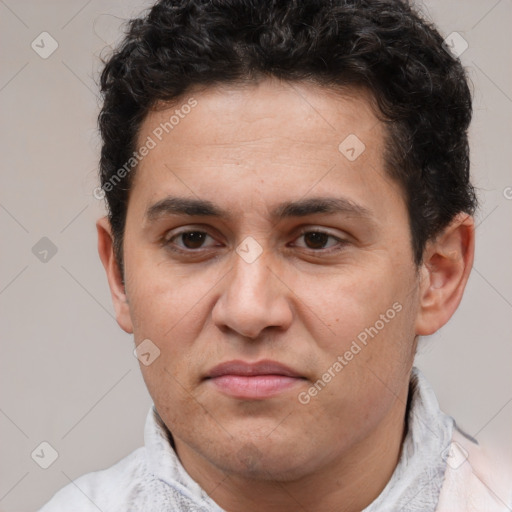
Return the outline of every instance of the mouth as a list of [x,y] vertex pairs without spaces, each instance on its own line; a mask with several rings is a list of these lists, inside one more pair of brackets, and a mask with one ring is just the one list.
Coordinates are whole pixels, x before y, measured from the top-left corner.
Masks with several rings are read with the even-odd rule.
[[296,371],[278,362],[266,360],[253,363],[237,360],[219,364],[209,371],[205,379],[209,383],[218,391],[234,398],[260,400],[281,394],[302,383],[306,378]]

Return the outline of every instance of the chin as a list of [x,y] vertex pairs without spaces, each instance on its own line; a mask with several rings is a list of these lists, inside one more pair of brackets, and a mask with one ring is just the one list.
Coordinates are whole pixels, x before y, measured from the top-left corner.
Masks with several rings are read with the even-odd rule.
[[230,443],[230,445],[218,448],[214,458],[219,459],[212,462],[225,472],[237,476],[264,481],[277,481],[284,482],[298,480],[314,470],[314,460],[319,454],[296,450],[298,446],[304,446],[303,441],[298,441],[291,436],[286,439],[253,438]]

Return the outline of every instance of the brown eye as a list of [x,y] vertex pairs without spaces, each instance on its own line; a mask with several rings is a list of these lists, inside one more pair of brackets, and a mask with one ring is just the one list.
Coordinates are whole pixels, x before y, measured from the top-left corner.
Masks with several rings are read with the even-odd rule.
[[331,235],[321,232],[315,232],[311,231],[313,232],[308,232],[303,235],[307,246],[312,249],[322,249],[327,243]]
[[195,249],[200,248],[204,241],[208,235],[206,233],[197,231],[193,231],[191,232],[187,232],[180,235],[183,243],[185,247],[191,249]]
[[[342,249],[349,243],[347,239],[340,238],[326,231],[310,229],[304,229],[296,240],[293,245],[302,249],[310,250],[314,252],[322,253],[322,254]],[[296,241],[303,239],[303,242],[299,243]]]
[[207,245],[205,243],[209,237],[213,243],[215,241],[209,234],[203,231],[193,230],[183,231],[175,234],[165,240],[164,245],[170,249],[181,252],[189,252],[200,249],[213,247],[215,243]]

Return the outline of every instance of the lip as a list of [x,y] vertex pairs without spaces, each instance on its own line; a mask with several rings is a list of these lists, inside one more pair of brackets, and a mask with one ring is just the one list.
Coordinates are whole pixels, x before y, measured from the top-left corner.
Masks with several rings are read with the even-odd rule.
[[275,375],[300,378],[304,377],[302,375],[285,365],[276,361],[264,360],[252,363],[239,360],[234,360],[219,364],[213,368],[208,373],[207,378],[214,378],[226,375],[251,376]]
[[296,371],[276,361],[266,360],[253,363],[237,360],[220,363],[209,371],[205,379],[213,385],[219,391],[235,398],[244,399],[265,399],[282,393],[302,382],[305,378]]

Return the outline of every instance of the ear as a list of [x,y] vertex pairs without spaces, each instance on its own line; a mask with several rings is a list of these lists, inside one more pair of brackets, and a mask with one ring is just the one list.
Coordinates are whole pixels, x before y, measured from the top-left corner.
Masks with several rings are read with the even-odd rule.
[[431,335],[448,322],[460,303],[473,264],[475,240],[475,232],[474,219],[468,214],[462,213],[457,215],[445,230],[433,240],[428,242],[424,252],[424,256],[420,271],[421,277],[420,287],[419,308],[416,320],[416,335]]
[[98,252],[106,272],[116,316],[117,321],[121,328],[128,333],[133,333],[133,325],[131,319],[128,301],[123,283],[122,276],[114,254],[112,233],[110,223],[107,217],[103,217],[96,222],[98,237]]

